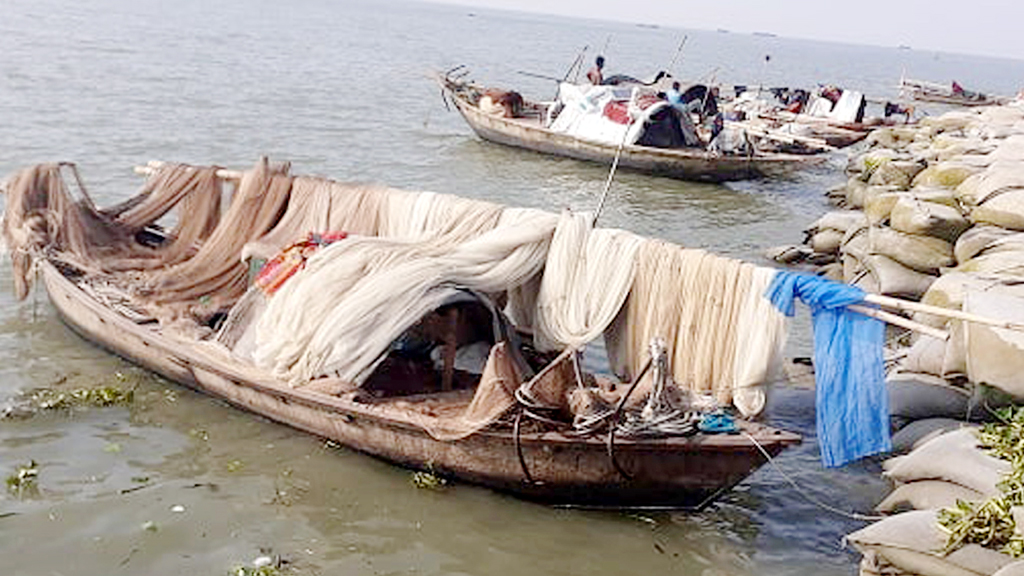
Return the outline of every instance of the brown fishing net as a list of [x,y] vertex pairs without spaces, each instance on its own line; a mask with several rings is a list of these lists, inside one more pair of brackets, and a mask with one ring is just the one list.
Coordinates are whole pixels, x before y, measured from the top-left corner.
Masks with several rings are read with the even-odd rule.
[[[67,186],[63,170],[75,170],[71,164],[41,164],[16,173],[7,183],[2,231],[12,257],[16,296],[24,299],[31,284],[33,259],[46,256],[79,271],[81,277],[101,277],[108,290],[120,285],[125,296],[154,317],[167,320],[183,317],[203,322],[232,305],[245,291],[246,267],[236,258],[243,245],[274,228],[288,203],[292,178],[288,175],[289,165],[272,166],[263,158],[243,176],[226,214],[220,219],[222,188],[216,167],[195,167],[169,164],[158,167],[136,196],[107,210],[97,210],[80,185],[81,200],[76,200]],[[155,222],[177,208],[178,218],[172,230],[153,235]]]

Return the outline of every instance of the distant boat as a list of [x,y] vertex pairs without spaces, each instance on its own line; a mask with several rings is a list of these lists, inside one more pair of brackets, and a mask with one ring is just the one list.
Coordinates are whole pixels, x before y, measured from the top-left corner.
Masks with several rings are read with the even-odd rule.
[[767,37],[776,37],[778,36],[774,33],[766,32],[756,31],[752,34],[756,36]]
[[[443,92],[476,134],[485,140],[538,152],[609,164],[616,162],[622,167],[676,179],[718,182],[780,176],[821,161],[821,156],[752,150],[742,153],[717,152],[705,142],[686,144],[686,136],[681,133],[680,120],[668,102],[656,96],[649,87],[609,86],[591,86],[561,85],[558,103],[526,101],[518,92],[490,89],[439,73],[438,78]],[[635,102],[643,111],[635,123],[628,120],[628,111]],[[508,101],[505,111],[494,105]],[[556,116],[551,118],[551,110],[560,110]],[[761,133],[750,136],[773,136]]]
[[903,50],[909,50],[913,49],[908,45],[902,44],[898,46],[898,49]]
[[659,26],[655,24],[641,23],[637,23],[636,25],[637,27],[654,29],[658,29],[660,27]]
[[717,32],[722,33],[729,33],[730,31],[726,29],[720,28],[719,29],[718,27]]
[[914,100],[961,106],[984,106],[1005,104],[1010,99],[1003,96],[993,96],[978,92],[966,90],[954,80],[949,84],[945,84],[905,78],[900,79],[900,95]]

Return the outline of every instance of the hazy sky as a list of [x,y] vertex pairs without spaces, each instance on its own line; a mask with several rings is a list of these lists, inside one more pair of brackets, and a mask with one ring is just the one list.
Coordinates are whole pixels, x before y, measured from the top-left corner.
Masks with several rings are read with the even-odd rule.
[[851,1],[829,0],[662,0],[643,2],[623,0],[437,0],[444,3],[653,24],[695,29],[727,29],[734,32],[769,32],[780,36],[886,46],[906,45],[919,49],[1024,59],[1024,0],[865,0]]

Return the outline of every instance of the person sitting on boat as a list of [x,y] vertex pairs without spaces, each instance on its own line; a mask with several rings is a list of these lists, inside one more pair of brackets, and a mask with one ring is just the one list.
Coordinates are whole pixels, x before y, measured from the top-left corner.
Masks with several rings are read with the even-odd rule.
[[601,85],[603,81],[603,77],[604,57],[599,55],[595,60],[595,65],[587,72],[586,76],[589,82],[593,85]]
[[669,104],[678,109],[683,109],[682,93],[680,91],[680,85],[677,81],[672,83],[671,88],[665,93],[665,97]]

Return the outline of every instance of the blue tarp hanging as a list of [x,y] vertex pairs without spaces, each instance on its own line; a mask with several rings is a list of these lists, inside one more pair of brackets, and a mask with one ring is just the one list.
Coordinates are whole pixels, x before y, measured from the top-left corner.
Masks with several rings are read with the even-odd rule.
[[888,403],[883,360],[884,325],[881,321],[847,310],[846,305],[862,302],[865,294],[861,289],[817,276],[778,271],[765,296],[788,317],[794,315],[794,300],[798,298],[810,307],[813,315],[814,359],[816,386],[816,425],[823,466],[836,467],[866,456],[891,450]]

